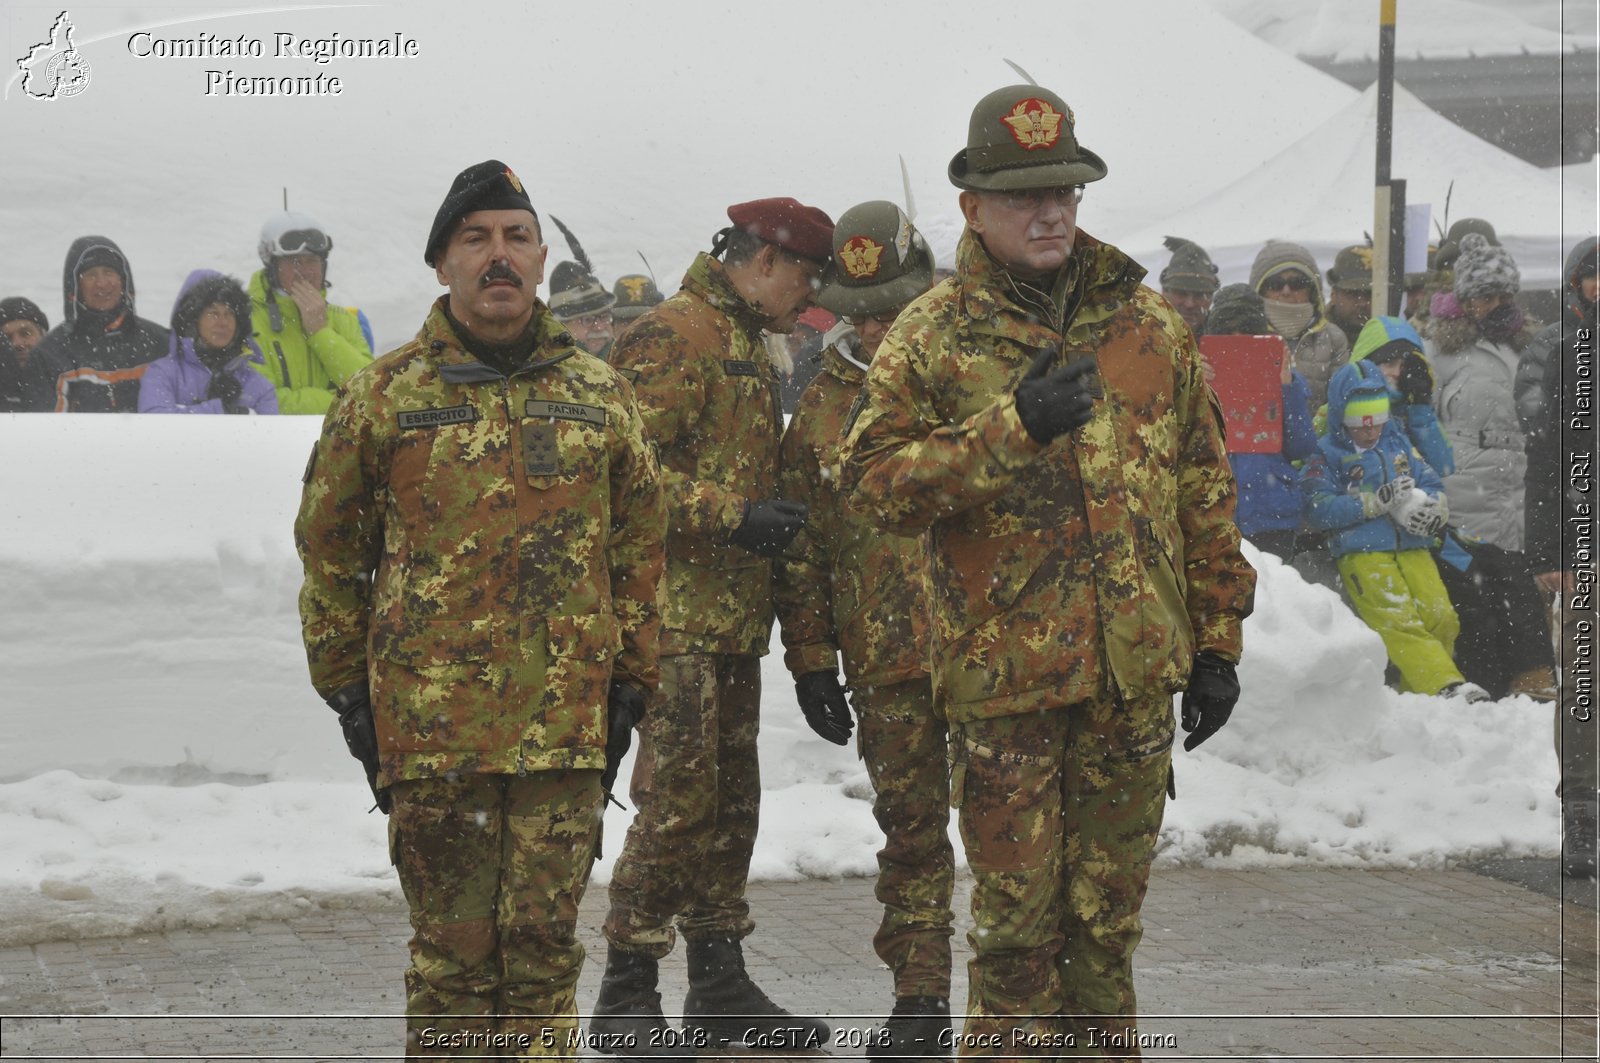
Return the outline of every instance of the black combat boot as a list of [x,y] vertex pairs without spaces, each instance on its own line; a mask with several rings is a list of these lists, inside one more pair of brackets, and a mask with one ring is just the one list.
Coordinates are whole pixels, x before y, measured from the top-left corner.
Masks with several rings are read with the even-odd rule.
[[753,983],[746,972],[740,943],[731,937],[687,942],[688,990],[684,1005],[684,1030],[693,1043],[700,1043],[693,1035],[702,1030],[709,1041],[717,1044],[740,1043],[765,1049],[784,1050],[827,1048],[831,1034],[829,1026],[818,1019],[796,1016],[775,1004]]
[[664,1017],[658,990],[658,963],[654,958],[609,946],[598,998],[588,1027],[586,1042],[594,1051],[626,1060],[649,1060],[655,1063],[676,1059],[691,1063],[694,1054],[683,1049],[683,1035],[669,1025]]
[[953,1039],[949,1002],[945,998],[929,996],[912,996],[897,999],[893,1009],[883,1028],[876,1033],[865,1054],[871,1058],[950,1058],[953,1054]]
[[1577,796],[1563,798],[1563,873],[1568,877],[1587,880],[1596,878],[1597,864],[1597,832],[1600,828],[1600,803],[1594,791]]

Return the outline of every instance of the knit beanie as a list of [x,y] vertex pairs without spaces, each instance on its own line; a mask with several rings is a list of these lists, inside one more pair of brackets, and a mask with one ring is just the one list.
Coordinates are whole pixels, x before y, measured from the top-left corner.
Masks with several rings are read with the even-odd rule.
[[1462,237],[1461,252],[1455,263],[1454,294],[1462,301],[1487,294],[1516,294],[1520,289],[1520,272],[1511,255],[1502,247],[1491,244],[1483,235],[1474,232]]
[[49,328],[47,317],[37,305],[25,297],[16,296],[0,299],[0,325],[18,321],[28,321],[37,325],[41,331],[48,332]]
[[1159,279],[1163,289],[1208,294],[1217,292],[1220,284],[1218,268],[1203,248],[1191,241],[1179,237],[1167,236],[1162,243],[1173,252],[1170,263],[1161,271]]
[[1210,311],[1205,323],[1204,332],[1208,335],[1266,335],[1274,331],[1265,311],[1265,300],[1247,284],[1237,283],[1220,288],[1213,298]]
[[1381,426],[1389,421],[1391,401],[1387,392],[1364,392],[1354,392],[1346,403],[1343,414],[1343,423],[1346,428],[1358,427]]

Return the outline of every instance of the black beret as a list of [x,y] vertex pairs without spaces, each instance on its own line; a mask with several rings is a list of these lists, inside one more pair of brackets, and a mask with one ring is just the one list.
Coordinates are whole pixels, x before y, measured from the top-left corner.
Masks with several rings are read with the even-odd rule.
[[424,262],[430,266],[436,266],[440,247],[447,240],[456,221],[468,213],[483,210],[526,210],[538,217],[520,180],[508,166],[498,160],[491,159],[467,168],[456,176],[435,217],[425,248]]

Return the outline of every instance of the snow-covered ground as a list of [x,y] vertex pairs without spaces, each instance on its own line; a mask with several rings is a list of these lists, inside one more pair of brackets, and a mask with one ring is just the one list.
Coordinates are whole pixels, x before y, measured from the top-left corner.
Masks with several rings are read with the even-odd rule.
[[[391,903],[396,890],[383,830],[358,767],[345,753],[335,719],[308,687],[294,603],[300,575],[289,532],[317,419],[0,415],[0,649],[0,944],[48,936],[80,936],[289,913],[311,905]],[[1382,686],[1384,654],[1377,639],[1329,592],[1250,550],[1261,573],[1255,614],[1247,623],[1242,700],[1230,725],[1195,753],[1176,753],[1178,800],[1169,804],[1160,859],[1226,866],[1440,866],[1468,856],[1554,854],[1559,844],[1550,708],[1517,697],[1487,706],[1395,693]],[[760,878],[869,874],[879,844],[865,771],[855,754],[817,739],[804,725],[778,652],[764,659],[763,825],[751,874]],[[607,879],[629,817],[611,808],[597,881]]]
[[[1209,201],[1351,106],[1358,95],[1201,4],[1178,0],[1078,3],[1019,0],[984,11],[963,0],[820,0],[798,7],[607,0],[453,5],[395,2],[264,7],[241,0],[73,6],[77,44],[94,72],[82,95],[46,103],[21,98],[13,76],[0,103],[9,149],[0,171],[0,294],[27,294],[60,320],[60,258],[74,236],[103,232],[129,253],[144,315],[164,322],[181,279],[197,266],[248,274],[260,222],[283,201],[320,217],[334,235],[332,298],[366,308],[384,349],[410,337],[438,289],[420,245],[451,177],[468,163],[499,156],[521,172],[538,207],[574,227],[606,280],[650,263],[667,289],[723,222],[728,202],[788,193],[838,214],[866,198],[902,199],[903,156],[921,224],[947,262],[960,229],[944,167],[964,140],[972,102],[1015,79],[1008,58],[1073,104],[1082,141],[1107,159],[1112,175],[1084,201],[1083,226],[1161,269],[1160,233],[1212,237],[1184,227],[1186,205]],[[316,419],[0,416],[0,942],[246,918],[323,904],[390,903],[395,888],[382,827],[332,717],[307,684],[294,603],[300,577],[289,528]],[[1161,859],[1234,864],[1436,865],[1477,854],[1553,853],[1559,841],[1550,709],[1520,699],[1482,706],[1391,693],[1382,684],[1382,647],[1332,596],[1266,559],[1247,639],[1243,699],[1232,725],[1193,755],[1180,753]],[[861,762],[805,729],[777,654],[767,658],[762,754],[767,801],[753,871],[759,877],[870,873],[878,843]],[[169,37],[274,36],[415,37],[417,60],[161,59],[132,55],[128,38],[141,29]],[[346,86],[338,98],[206,97],[206,68],[254,76],[337,74]],[[12,0],[0,8],[0,54],[9,62],[46,34],[62,7]],[[1561,212],[1552,191],[1548,222],[1520,237],[1544,239],[1548,261],[1522,263],[1525,278],[1559,269]],[[1455,204],[1469,213],[1486,171],[1474,149],[1459,150]],[[1249,209],[1224,219],[1239,243],[1298,234],[1257,227]],[[628,818],[611,809],[598,880],[607,878]],[[1593,167],[1569,176],[1569,198],[1593,197]],[[551,264],[571,256],[552,231]]]

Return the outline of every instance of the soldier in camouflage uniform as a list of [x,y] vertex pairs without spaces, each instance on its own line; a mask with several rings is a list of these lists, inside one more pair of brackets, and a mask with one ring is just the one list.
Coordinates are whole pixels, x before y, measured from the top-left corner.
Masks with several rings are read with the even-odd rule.
[[884,529],[910,535],[930,531],[933,684],[951,729],[952,794],[973,879],[969,1016],[957,1044],[964,1055],[1140,1056],[1130,958],[1141,934],[1139,914],[1170,778],[1174,691],[1186,687],[1182,712],[1189,750],[1224,724],[1236,700],[1242,621],[1251,608],[1255,575],[1241,556],[1220,413],[1189,330],[1125,255],[1075,228],[1082,185],[1105,176],[1105,164],[1075,141],[1072,114],[1058,96],[1035,85],[1004,88],[980,101],[970,120],[968,146],[949,167],[967,225],[958,248],[957,272],[901,313],[868,371],[863,409],[844,447],[853,503]]
[[658,961],[674,947],[674,918],[686,942],[690,990],[683,1006],[688,1047],[740,1040],[752,1029],[775,1047],[792,1027],[801,1043],[826,1034],[826,1025],[792,1016],[767,998],[744,971],[740,941],[753,930],[745,890],[761,799],[757,747],[760,658],[767,650],[772,619],[771,560],[788,544],[805,519],[805,507],[777,499],[778,444],[782,425],[776,373],[765,352],[763,332],[786,333],[809,304],[831,246],[832,222],[822,211],[783,197],[738,204],[727,211],[733,226],[718,233],[711,253],[697,256],[677,293],[635,321],[615,346],[611,361],[635,386],[649,439],[658,448],[668,507],[667,566],[662,593],[662,679],[644,726],[630,791],[638,809],[614,871],[604,932],[609,944],[607,965],[590,1030],[608,1040],[599,1046],[623,1056],[676,1055],[677,1034],[666,1024],[657,990]]
[[[859,748],[875,790],[874,815],[885,835],[875,893],[885,909],[873,946],[894,976],[895,1005],[887,1025],[867,1046],[867,1055],[940,1056],[948,1055],[953,880],[945,721],[934,712],[929,670],[923,541],[880,531],[844,505],[839,450],[868,365],[901,308],[932,286],[933,258],[923,238],[894,203],[875,201],[852,207],[835,226],[832,260],[817,301],[844,319],[825,336],[820,371],[803,394],[782,440],[780,494],[808,505],[808,519],[775,573],[775,605],[800,706],[812,728],[825,739],[845,745],[851,732],[850,703],[860,718]],[[848,705],[837,675],[840,658],[852,695]]]
[[659,672],[657,590],[664,563],[664,516],[659,471],[627,380],[579,348],[535,295],[545,258],[537,217],[517,177],[493,159],[460,173],[439,211],[424,255],[450,293],[436,302],[416,338],[348,380],[328,414],[308,469],[295,532],[306,575],[299,603],[313,684],[334,708],[389,817],[390,847],[415,928],[407,974],[408,1055],[576,1056],[575,989],[585,951],[574,936],[577,910],[599,838],[604,768],[614,769]]

